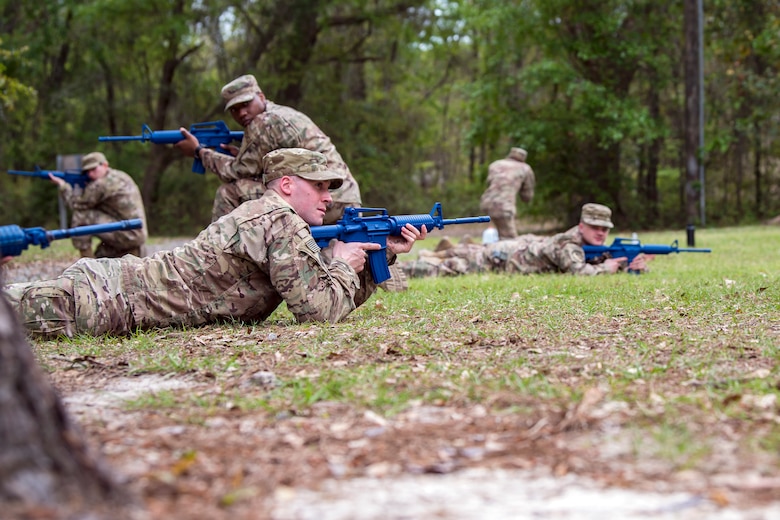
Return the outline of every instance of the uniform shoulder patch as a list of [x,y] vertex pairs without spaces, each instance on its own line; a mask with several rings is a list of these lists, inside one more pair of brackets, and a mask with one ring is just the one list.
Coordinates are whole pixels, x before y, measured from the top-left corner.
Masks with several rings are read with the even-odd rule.
[[296,234],[298,238],[302,240],[306,248],[315,254],[320,252],[321,250],[313,236],[309,233],[308,229],[302,228]]

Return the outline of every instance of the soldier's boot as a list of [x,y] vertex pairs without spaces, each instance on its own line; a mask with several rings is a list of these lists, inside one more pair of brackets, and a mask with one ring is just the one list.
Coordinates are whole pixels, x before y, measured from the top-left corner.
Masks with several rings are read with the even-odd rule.
[[391,278],[378,285],[387,292],[402,292],[408,290],[408,282],[406,274],[400,267],[394,264],[389,267]]
[[437,245],[434,250],[434,252],[439,252],[444,251],[450,249],[454,247],[454,245],[449,238],[450,237],[445,237],[441,239],[441,240]]

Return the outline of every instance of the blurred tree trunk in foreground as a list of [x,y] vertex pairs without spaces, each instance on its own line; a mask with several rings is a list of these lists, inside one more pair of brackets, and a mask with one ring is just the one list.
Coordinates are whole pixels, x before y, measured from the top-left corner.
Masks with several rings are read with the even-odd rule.
[[3,505],[3,518],[45,518],[49,519],[82,517],[99,518],[130,518],[131,499],[119,486],[99,460],[90,453],[82,433],[66,414],[63,404],[39,367],[27,342],[24,331],[4,294],[0,294],[0,501]]

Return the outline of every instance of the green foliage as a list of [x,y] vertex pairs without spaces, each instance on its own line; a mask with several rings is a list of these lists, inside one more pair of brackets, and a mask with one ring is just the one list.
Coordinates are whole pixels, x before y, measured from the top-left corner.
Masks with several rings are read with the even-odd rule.
[[[0,163],[8,169],[54,168],[57,155],[103,150],[113,165],[132,174],[142,188],[153,233],[195,234],[208,221],[216,183],[215,177],[193,178],[178,151],[154,145],[102,145],[96,137],[111,134],[138,134],[144,122],[157,131],[208,120],[229,119],[222,110],[220,87],[238,74],[255,73],[269,98],[304,111],[330,136],[361,185],[364,203],[400,213],[418,213],[439,199],[459,216],[475,213],[488,163],[504,156],[510,146],[525,146],[538,179],[536,200],[525,212],[570,221],[576,218],[580,203],[596,200],[612,205],[619,219],[634,226],[661,227],[676,224],[684,213],[680,185],[684,170],[681,154],[685,105],[681,5],[645,0],[528,0],[523,2],[398,0],[363,1],[255,0],[240,5],[224,0],[191,3],[166,0],[46,0],[30,3],[1,2],[3,36],[0,49]],[[778,155],[777,89],[780,64],[780,12],[776,2],[738,3],[716,0],[705,5],[706,138],[705,167],[709,219],[718,225],[762,219],[780,213]],[[42,186],[0,178],[0,219],[27,223],[56,222],[56,203]]]

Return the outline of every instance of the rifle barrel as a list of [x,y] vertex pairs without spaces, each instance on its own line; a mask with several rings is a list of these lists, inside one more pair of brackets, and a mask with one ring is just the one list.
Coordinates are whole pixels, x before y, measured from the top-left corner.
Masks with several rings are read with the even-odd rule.
[[133,136],[101,136],[97,139],[102,142],[121,141],[145,141],[147,138],[143,135],[137,135]]
[[476,216],[474,217],[468,217],[449,219],[443,219],[442,222],[443,225],[452,225],[474,223],[479,223],[490,222],[490,216]]

